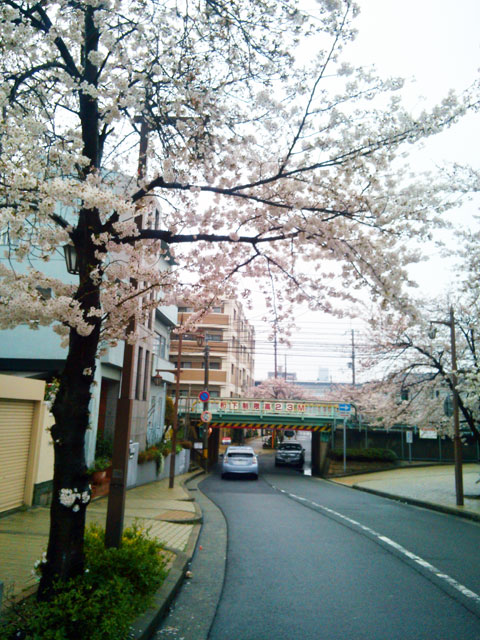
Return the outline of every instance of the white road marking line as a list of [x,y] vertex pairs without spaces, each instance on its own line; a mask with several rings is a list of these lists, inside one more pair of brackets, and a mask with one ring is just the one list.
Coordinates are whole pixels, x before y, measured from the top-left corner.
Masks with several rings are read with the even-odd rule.
[[393,540],[366,526],[357,521],[329,508],[281,489],[277,489],[281,492],[294,499],[309,503],[309,504],[348,522],[358,528],[365,531],[385,544],[390,546],[394,549],[436,576],[438,578],[444,581],[463,595],[480,605],[480,596],[463,585],[447,574],[442,572],[432,564],[418,556]]

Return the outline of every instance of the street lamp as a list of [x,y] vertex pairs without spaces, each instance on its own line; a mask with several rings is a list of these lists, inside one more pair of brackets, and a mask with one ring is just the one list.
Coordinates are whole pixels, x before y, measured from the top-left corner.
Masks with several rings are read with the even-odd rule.
[[[457,369],[456,352],[455,325],[455,320],[453,307],[450,307],[450,314],[449,321],[431,321],[431,325],[436,324],[441,324],[450,328],[451,350],[451,363],[452,369],[451,380],[453,404],[454,430],[454,452],[455,474],[456,502],[457,506],[464,506],[463,486],[462,463],[462,454],[459,421],[459,408],[457,386],[457,377],[456,373]],[[431,339],[435,338],[436,333],[435,329],[432,325],[428,334]]]
[[163,383],[163,378],[160,374],[159,372],[163,370],[157,369],[156,370],[156,374],[152,379],[155,386],[161,386]]
[[78,256],[77,254],[76,247],[72,244],[68,244],[63,246],[66,264],[68,273],[75,275],[79,274]]

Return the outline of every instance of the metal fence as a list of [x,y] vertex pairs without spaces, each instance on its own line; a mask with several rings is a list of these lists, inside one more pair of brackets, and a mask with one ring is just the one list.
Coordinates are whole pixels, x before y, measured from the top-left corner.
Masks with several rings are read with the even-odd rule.
[[[453,440],[448,437],[438,437],[434,439],[420,437],[419,430],[410,428],[398,428],[390,430],[374,429],[362,425],[360,429],[356,427],[347,427],[347,448],[361,449],[369,447],[390,449],[394,451],[400,460],[433,461],[450,463],[454,461]],[[462,457],[464,462],[480,462],[480,446],[471,435],[463,435],[464,444],[462,450]],[[343,448],[343,429],[337,427],[332,435],[332,447],[338,449]]]

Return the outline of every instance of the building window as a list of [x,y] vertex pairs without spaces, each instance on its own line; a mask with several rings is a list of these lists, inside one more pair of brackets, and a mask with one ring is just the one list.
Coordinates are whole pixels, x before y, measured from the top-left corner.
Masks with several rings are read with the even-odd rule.
[[192,362],[190,361],[182,361],[181,364],[181,368],[184,369],[191,369],[192,367]]
[[[179,398],[186,397],[188,397],[188,390],[184,390],[180,389],[179,392]],[[175,399],[175,389],[172,389],[171,395],[173,399],[174,397]]]
[[207,341],[215,341],[219,342],[223,340],[223,336],[222,332],[206,332],[205,336]]
[[220,394],[218,390],[210,390],[209,393],[211,398],[216,398],[220,397]]
[[137,363],[136,380],[135,397],[137,400],[141,400],[141,384],[143,369],[143,348],[139,346],[138,352]]
[[155,338],[156,340],[155,351],[156,355],[160,358],[165,359],[166,355],[166,338],[162,335],[157,333]]
[[223,313],[223,307],[221,306],[214,306],[213,309],[213,313]]
[[178,313],[189,313],[193,312],[193,307],[181,306],[179,307],[178,308]]
[[145,351],[145,366],[144,370],[143,389],[143,400],[146,401],[147,399],[148,391],[148,387],[150,375],[150,357],[151,355],[149,351]]

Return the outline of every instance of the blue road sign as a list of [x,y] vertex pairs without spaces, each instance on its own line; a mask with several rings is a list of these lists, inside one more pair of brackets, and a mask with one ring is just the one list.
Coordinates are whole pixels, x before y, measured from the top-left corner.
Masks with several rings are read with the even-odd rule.
[[202,402],[206,402],[209,400],[210,396],[209,392],[205,390],[206,391],[201,391],[198,396],[199,398]]
[[343,403],[342,403],[338,405],[338,408],[339,412],[344,413],[350,413],[351,409],[351,404]]

